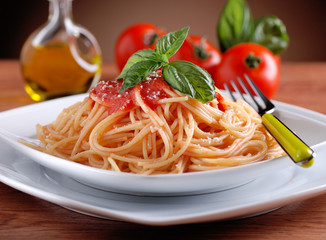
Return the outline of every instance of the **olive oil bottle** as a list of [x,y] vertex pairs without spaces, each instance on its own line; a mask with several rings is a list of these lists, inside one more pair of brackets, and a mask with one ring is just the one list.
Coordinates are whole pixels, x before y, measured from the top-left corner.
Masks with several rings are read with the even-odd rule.
[[71,0],[50,0],[49,18],[47,23],[35,31],[26,41],[21,52],[21,67],[26,91],[34,101],[41,101],[63,96],[85,92],[94,84],[99,80],[101,73],[101,52],[98,43],[92,34],[84,28],[73,23],[72,18]]

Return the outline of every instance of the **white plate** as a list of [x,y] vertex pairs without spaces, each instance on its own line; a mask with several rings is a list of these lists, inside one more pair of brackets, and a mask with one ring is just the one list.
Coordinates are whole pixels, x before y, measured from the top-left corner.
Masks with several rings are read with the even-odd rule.
[[313,197],[326,192],[326,144],[321,144],[314,149],[317,153],[315,165],[308,169],[296,167],[294,173],[288,169],[269,174],[264,177],[255,180],[243,186],[224,191],[200,195],[160,197],[139,196],[114,193],[100,190],[86,186],[66,176],[41,166],[20,153],[13,151],[11,147],[0,141],[0,181],[23,192],[81,213],[98,217],[126,221],[140,224],[165,226],[169,225],[184,224],[240,218],[264,213],[293,202]]
[[[101,189],[123,193],[142,195],[177,195],[196,194],[219,191],[242,185],[272,172],[276,172],[281,169],[293,169],[294,165],[288,157],[283,157],[267,161],[242,166],[219,170],[182,174],[143,176],[126,173],[118,173],[94,168],[51,156],[32,149],[21,144],[16,141],[11,141],[10,144],[34,161],[61,174],[75,179],[85,184]],[[18,135],[30,137],[35,135],[35,126],[37,123],[44,124],[52,122],[63,108],[72,104],[79,100],[83,99],[86,95],[79,95],[32,105],[0,113],[0,124],[1,128]],[[323,115],[282,103],[276,103],[279,117],[305,141],[310,145],[315,145],[325,140],[326,132],[325,120]],[[317,114],[323,121],[315,120]]]

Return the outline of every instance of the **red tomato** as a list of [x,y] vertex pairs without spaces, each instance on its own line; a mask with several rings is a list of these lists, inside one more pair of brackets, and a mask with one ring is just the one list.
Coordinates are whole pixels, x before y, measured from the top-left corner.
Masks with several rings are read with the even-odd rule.
[[279,68],[281,63],[281,59],[280,55],[274,55],[276,61],[278,65]]
[[207,71],[212,75],[214,73],[216,66],[220,63],[222,55],[218,48],[204,37],[194,35],[190,35],[185,41],[184,43],[177,53],[172,57],[171,57],[170,61],[177,60],[184,60],[189,61],[203,68]]
[[202,37],[191,35],[190,38],[192,42],[195,49],[195,56],[198,60],[199,62],[199,66],[200,66],[205,69],[212,75],[214,72],[216,67],[221,61],[222,55],[220,51],[216,46],[206,39]]
[[195,50],[193,45],[188,37],[180,48],[169,60],[169,62],[177,60],[183,60],[191,62],[197,65],[199,61],[198,60],[195,56]]
[[132,54],[140,50],[149,48],[154,49],[157,41],[161,36],[165,34],[163,30],[156,26],[152,24],[146,23],[139,23],[129,27],[122,32],[117,41],[115,47],[115,60],[116,64],[121,71],[129,58]]
[[[143,49],[155,49],[156,41],[162,36],[166,34],[161,28],[149,23],[138,23],[127,28],[119,37],[115,46],[115,61],[120,71],[121,71],[131,55],[136,52]],[[191,35],[185,41],[177,53],[169,59],[169,61],[180,60],[184,60],[189,61],[205,69],[212,75],[216,66],[218,65],[221,60],[221,53],[211,42],[204,38],[199,36]]]
[[253,43],[241,43],[232,47],[225,52],[220,63],[215,70],[214,77],[215,84],[219,89],[224,89],[224,84],[236,79],[238,77],[242,77],[246,73],[256,84],[268,98],[272,98],[278,88],[280,79],[279,61],[270,50],[261,45]]

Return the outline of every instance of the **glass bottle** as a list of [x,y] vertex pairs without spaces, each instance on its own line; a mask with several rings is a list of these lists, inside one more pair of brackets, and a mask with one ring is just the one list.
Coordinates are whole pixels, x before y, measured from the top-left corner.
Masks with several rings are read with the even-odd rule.
[[49,17],[47,23],[32,33],[30,37],[26,40],[22,49],[20,58],[23,77],[24,77],[25,89],[34,101],[41,101],[62,96],[85,92],[94,84],[99,80],[101,73],[101,67],[102,61],[100,48],[96,40],[92,34],[84,28],[73,23],[72,16],[72,0],[50,0],[49,13]]

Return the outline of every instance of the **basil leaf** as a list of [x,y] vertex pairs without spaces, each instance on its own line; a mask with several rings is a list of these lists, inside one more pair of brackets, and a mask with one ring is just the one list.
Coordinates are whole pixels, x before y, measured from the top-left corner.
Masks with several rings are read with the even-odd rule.
[[139,51],[138,51],[135,53],[129,58],[120,74],[116,79],[118,79],[125,78],[127,71],[136,63],[148,60],[152,60],[154,61],[158,59],[158,55],[154,50],[150,49],[144,49]]
[[222,12],[218,23],[217,30],[217,37],[219,41],[221,51],[224,52],[229,48],[239,43],[244,42],[249,42],[253,28],[253,20],[251,16],[250,10],[245,0],[229,0],[225,6]]
[[151,73],[164,65],[164,63],[160,61],[154,60],[147,60],[143,61],[140,61],[132,65],[126,73],[124,77],[123,85],[122,86],[119,92],[120,93],[136,85],[142,81]]
[[256,43],[260,44],[266,47],[270,50],[275,54],[279,54],[283,52],[288,46],[289,42],[289,37],[287,33],[286,28],[284,24],[280,19],[275,16],[265,16],[255,20],[255,29],[252,36],[252,41]]
[[214,99],[215,95],[215,87],[214,82],[208,72],[196,65],[190,62],[186,61],[182,61],[172,61],[167,65],[163,67],[163,77],[166,82],[173,88],[184,94],[185,94],[201,102],[205,103]]
[[182,45],[187,36],[187,35],[189,31],[189,27],[186,27],[182,29],[174,32],[169,33],[161,37],[157,42],[155,50],[157,53],[166,57],[166,59],[162,59],[163,61],[168,59],[176,53]]

